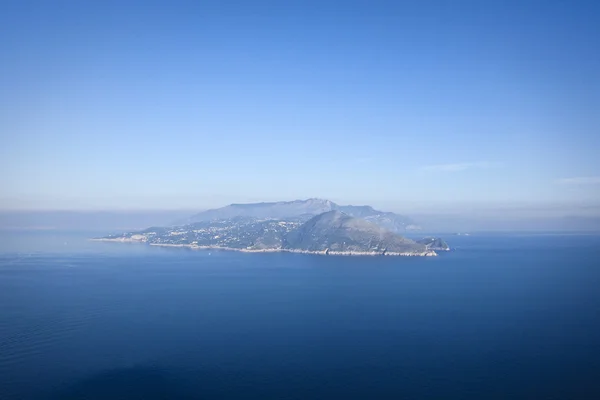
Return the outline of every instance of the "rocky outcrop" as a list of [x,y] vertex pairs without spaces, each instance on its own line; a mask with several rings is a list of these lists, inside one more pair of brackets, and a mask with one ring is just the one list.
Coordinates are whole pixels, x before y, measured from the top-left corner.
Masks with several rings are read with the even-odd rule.
[[419,243],[425,245],[429,250],[438,251],[449,251],[450,249],[449,245],[442,239],[441,238],[431,237],[427,237],[416,241]]

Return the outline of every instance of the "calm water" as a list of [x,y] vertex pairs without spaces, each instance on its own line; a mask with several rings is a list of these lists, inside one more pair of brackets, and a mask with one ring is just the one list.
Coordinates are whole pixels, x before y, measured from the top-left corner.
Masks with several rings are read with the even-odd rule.
[[357,399],[503,399],[512,398],[549,399],[600,398],[600,235],[481,235],[447,238],[456,251],[434,258],[388,258],[330,257],[290,254],[249,254],[191,251],[84,241],[82,234],[0,233],[0,399],[74,398]]

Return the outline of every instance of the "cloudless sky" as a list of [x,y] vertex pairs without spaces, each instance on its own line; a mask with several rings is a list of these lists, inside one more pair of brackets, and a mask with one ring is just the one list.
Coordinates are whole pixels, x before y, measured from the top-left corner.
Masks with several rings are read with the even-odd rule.
[[0,11],[0,209],[204,208],[235,202],[321,197],[344,203],[369,203],[395,209],[422,204],[600,204],[600,3],[593,1],[319,1],[162,2],[2,1]]

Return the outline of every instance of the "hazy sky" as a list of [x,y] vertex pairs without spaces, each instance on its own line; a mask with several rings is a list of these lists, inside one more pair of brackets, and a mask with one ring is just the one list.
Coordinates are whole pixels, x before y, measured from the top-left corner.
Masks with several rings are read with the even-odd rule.
[[320,1],[163,2],[4,1],[0,2],[0,208],[85,209],[120,208],[203,208],[231,202],[322,197],[345,203],[371,203],[376,205],[535,204],[600,204],[600,4],[596,1]]

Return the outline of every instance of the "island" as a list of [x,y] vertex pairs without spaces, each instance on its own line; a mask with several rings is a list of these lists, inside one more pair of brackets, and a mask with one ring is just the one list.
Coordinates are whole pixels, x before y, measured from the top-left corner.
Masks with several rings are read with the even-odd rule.
[[338,206],[327,200],[310,199],[290,202],[243,204],[232,205],[198,214],[170,227],[153,227],[138,231],[105,236],[92,239],[102,241],[143,243],[154,246],[185,247],[193,249],[216,249],[249,252],[288,252],[333,255],[431,256],[437,256],[436,250],[450,249],[440,238],[426,238],[418,242],[404,237],[397,232],[414,223],[407,218],[396,214],[377,211],[368,206]]

